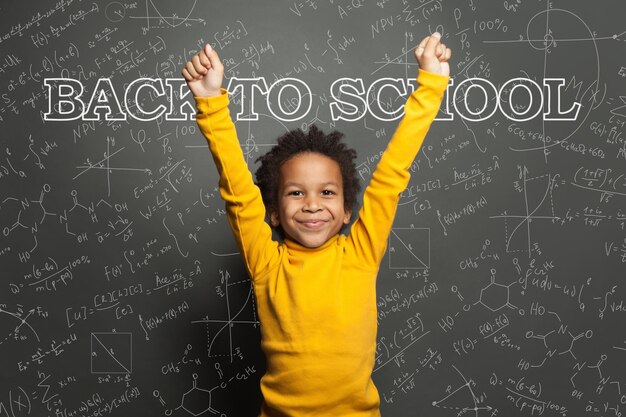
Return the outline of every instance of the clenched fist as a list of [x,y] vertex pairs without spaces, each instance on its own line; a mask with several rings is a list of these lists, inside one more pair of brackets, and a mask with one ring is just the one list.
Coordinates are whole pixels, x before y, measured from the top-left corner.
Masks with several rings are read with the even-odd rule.
[[451,50],[441,43],[441,36],[437,31],[430,36],[424,38],[415,50],[415,56],[420,68],[429,72],[446,76],[450,76],[450,70],[448,61],[451,56]]
[[202,50],[188,61],[182,71],[182,73],[193,95],[197,97],[206,97],[217,96],[221,94],[220,90],[222,83],[224,72],[224,67],[216,51],[207,43]]

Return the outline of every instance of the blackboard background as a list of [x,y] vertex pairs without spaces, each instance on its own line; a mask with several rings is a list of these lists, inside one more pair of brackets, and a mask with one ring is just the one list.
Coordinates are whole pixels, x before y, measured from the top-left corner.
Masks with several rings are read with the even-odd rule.
[[[269,2],[144,1],[140,2],[3,2],[0,6],[0,353],[0,416],[115,416],[202,415],[255,416],[260,403],[259,380],[264,371],[254,296],[226,222],[209,151],[194,121],[44,122],[41,114],[49,109],[43,78],[62,77],[80,78],[89,93],[99,78],[110,78],[117,91],[139,77],[178,78],[183,64],[206,42],[211,42],[226,64],[226,77],[298,78],[309,84],[314,96],[312,110],[300,121],[284,123],[270,116],[265,103],[259,100],[259,121],[236,123],[240,140],[254,170],[254,159],[285,131],[315,123],[324,130],[339,129],[356,151],[364,185],[398,122],[382,122],[369,115],[356,122],[331,122],[329,86],[340,77],[362,78],[366,87],[379,78],[414,78],[417,72],[411,49],[424,36],[438,29],[455,53],[450,66],[456,84],[467,78],[483,77],[498,86],[515,77],[565,79],[564,103],[581,102],[582,108],[576,122],[531,121],[514,123],[499,113],[480,123],[460,119],[434,123],[414,164],[410,187],[403,194],[378,280],[379,332],[374,376],[384,416],[528,416],[618,416],[626,407],[626,341],[624,291],[626,272],[626,84],[625,7],[623,1],[373,1],[357,0]],[[403,99],[389,95],[380,104],[394,109]],[[234,96],[231,114],[241,98]]]

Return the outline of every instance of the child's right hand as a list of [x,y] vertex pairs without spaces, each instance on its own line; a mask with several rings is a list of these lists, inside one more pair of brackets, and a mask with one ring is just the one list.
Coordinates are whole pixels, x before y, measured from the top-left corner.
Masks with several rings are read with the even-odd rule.
[[425,37],[415,49],[415,56],[420,68],[429,72],[446,76],[450,76],[450,68],[448,62],[451,56],[451,50],[441,43],[441,36],[437,31],[430,36]]
[[216,51],[207,43],[202,50],[197,54],[193,56],[191,60],[187,62],[185,68],[183,68],[182,73],[193,95],[197,97],[209,97],[221,95],[220,89],[222,84],[224,71],[224,67],[218,56]]

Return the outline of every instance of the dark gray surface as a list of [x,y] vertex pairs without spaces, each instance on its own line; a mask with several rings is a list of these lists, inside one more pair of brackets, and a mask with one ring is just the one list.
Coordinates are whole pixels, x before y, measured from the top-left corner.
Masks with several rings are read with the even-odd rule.
[[[280,2],[3,2],[0,6],[0,230],[0,356],[0,416],[121,416],[198,415],[255,416],[260,402],[259,380],[265,369],[253,294],[227,224],[217,190],[217,174],[204,140],[193,121],[44,122],[41,115],[48,110],[44,78],[79,77],[90,94],[99,78],[109,78],[118,93],[137,77],[179,78],[182,66],[204,42],[211,42],[225,63],[227,78],[264,77],[268,85],[287,76],[303,80],[313,93],[311,110],[299,120],[285,123],[272,117],[265,102],[258,97],[258,121],[238,121],[239,138],[254,170],[254,161],[282,132],[315,123],[324,130],[340,129],[357,152],[364,186],[398,121],[379,121],[370,114],[355,122],[332,122],[330,85],[340,77],[361,78],[366,88],[381,78],[413,79],[418,72],[411,49],[427,34],[439,29],[454,53],[451,65],[455,86],[467,78],[485,78],[498,87],[513,78],[564,78],[563,104],[582,103],[577,120],[512,122],[499,112],[479,123],[456,119],[435,122],[412,168],[412,178],[400,204],[378,280],[379,332],[375,374],[383,416],[617,416],[624,411],[626,400],[626,344],[624,292],[626,273],[626,78],[624,4],[620,1],[386,1],[331,1]],[[390,111],[405,101],[386,90],[379,105]],[[238,110],[240,95],[232,98],[231,112]],[[474,95],[469,103],[483,105]]]

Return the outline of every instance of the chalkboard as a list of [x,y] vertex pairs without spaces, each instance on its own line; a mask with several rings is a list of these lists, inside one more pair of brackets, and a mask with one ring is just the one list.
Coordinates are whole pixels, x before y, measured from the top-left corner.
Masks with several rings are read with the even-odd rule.
[[[378,340],[373,376],[384,416],[621,416],[626,409],[626,133],[626,26],[624,1],[349,0],[241,1],[78,1],[30,2],[10,0],[0,3],[0,358],[0,416],[257,416],[261,399],[259,381],[265,370],[254,293],[227,223],[209,150],[194,120],[194,103],[182,81],[181,68],[203,44],[210,42],[223,59],[239,139],[250,166],[286,131],[316,124],[322,131],[340,130],[358,153],[358,170],[364,187],[398,122],[403,103],[414,87],[417,70],[412,50],[423,37],[438,30],[452,51],[452,79],[439,115],[412,166],[410,183],[402,195],[377,282]],[[81,88],[83,105],[72,94]],[[105,104],[114,108],[107,118]]]

